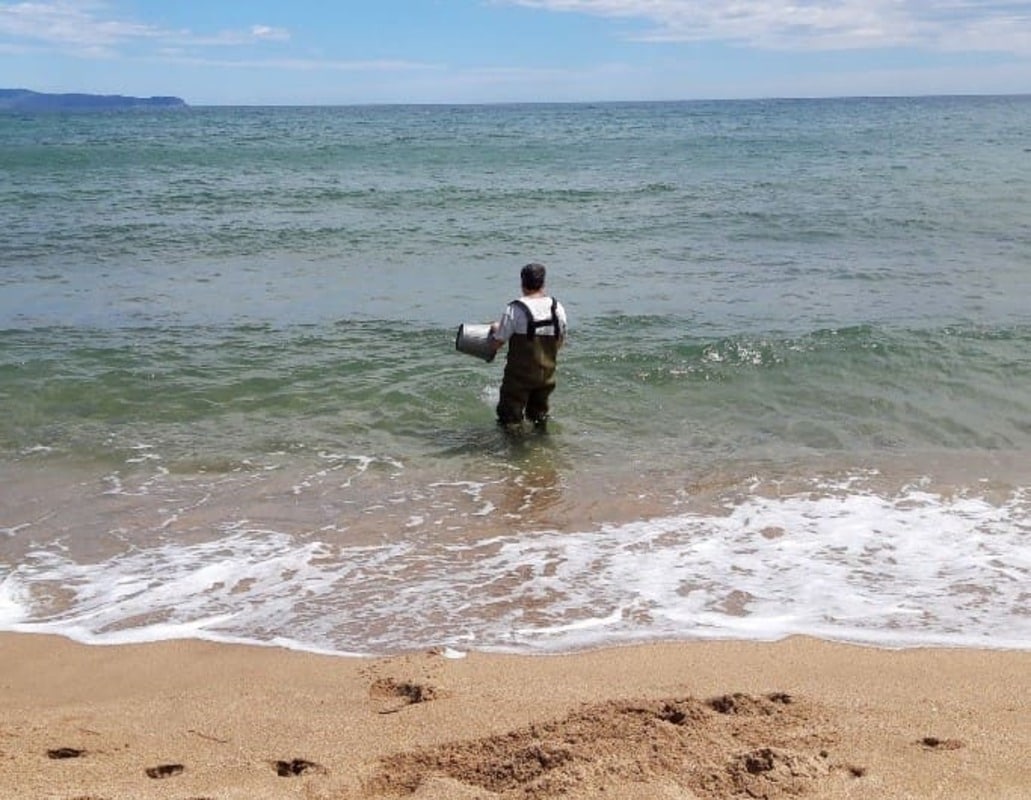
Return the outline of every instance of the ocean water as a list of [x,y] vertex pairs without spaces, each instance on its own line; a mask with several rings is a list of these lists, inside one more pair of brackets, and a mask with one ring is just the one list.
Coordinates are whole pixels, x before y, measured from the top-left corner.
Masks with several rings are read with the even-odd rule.
[[[795,633],[882,646],[1031,647],[1031,96],[565,105],[213,108],[123,113],[0,115],[0,630],[57,633],[95,644],[183,637],[266,643],[334,653],[381,654],[434,647],[537,653],[652,640],[773,639]],[[505,435],[493,422],[502,358],[490,365],[454,350],[458,324],[492,320],[518,292],[518,269],[531,259],[548,264],[550,290],[566,304],[571,322],[548,434]]]

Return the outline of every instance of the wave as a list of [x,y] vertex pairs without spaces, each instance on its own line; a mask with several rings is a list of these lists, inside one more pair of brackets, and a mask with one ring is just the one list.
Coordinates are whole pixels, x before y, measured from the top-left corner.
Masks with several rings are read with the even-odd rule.
[[[167,520],[159,529],[138,531],[107,559],[78,556],[69,548],[33,548],[0,573],[0,629],[63,634],[86,642],[109,643],[184,637],[283,644],[309,649],[377,654],[446,645],[462,649],[550,652],[654,639],[772,639],[795,634],[889,646],[946,645],[1027,649],[1031,644],[1025,591],[1029,565],[1019,557],[1029,499],[1024,489],[994,500],[981,495],[947,496],[917,485],[890,492],[873,490],[874,476],[857,474],[842,482],[823,482],[770,496],[755,485],[723,499],[717,512],[693,511],[562,531],[529,527],[515,516],[496,535],[456,534],[434,528],[434,520],[460,521],[444,509],[447,493],[471,494],[482,504],[482,484],[424,486],[415,498],[394,497],[409,513],[405,525],[367,541],[333,525],[293,535],[250,520],[216,515],[216,527],[182,533],[195,508]],[[11,549],[33,531],[7,531]]]
[[[703,337],[693,333],[690,319],[669,315],[610,315],[580,322],[561,358],[557,411],[573,429],[583,430],[581,446],[670,460],[686,448],[708,460],[765,453],[901,451],[907,449],[1031,450],[1031,326],[951,326],[921,329],[867,325],[819,329],[797,334],[766,332]],[[162,436],[179,455],[220,450],[240,458],[263,453],[267,441],[290,441],[313,448],[345,438],[402,448],[449,447],[439,431],[492,424],[492,410],[481,398],[500,381],[500,367],[476,362],[454,351],[454,330],[389,319],[351,319],[328,325],[280,326],[261,324],[121,328],[108,330],[51,327],[0,332],[0,372],[7,411],[0,423],[0,448],[15,454],[40,445],[62,453],[129,449],[144,431]]]

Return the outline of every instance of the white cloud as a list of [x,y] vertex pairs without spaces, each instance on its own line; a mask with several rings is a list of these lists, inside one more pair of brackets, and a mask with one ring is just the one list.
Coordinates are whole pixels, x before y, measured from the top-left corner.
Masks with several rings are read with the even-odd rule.
[[22,39],[41,41],[53,43],[100,47],[131,39],[157,37],[158,31],[151,26],[130,22],[100,19],[93,14],[94,3],[58,2],[25,2],[13,4],[0,4],[0,34]]
[[276,40],[277,41],[288,40],[290,36],[289,32],[280,28],[276,28],[264,25],[253,25],[250,32],[254,39]]
[[298,58],[226,59],[193,56],[180,51],[166,50],[161,53],[161,60],[194,66],[246,69],[269,69],[300,72],[307,71],[355,72],[384,73],[434,71],[443,70],[442,66],[426,63],[398,60],[356,60],[352,61]]
[[74,46],[81,53],[102,51],[109,54],[114,47],[144,40],[183,46],[236,46],[272,41],[284,41],[290,38],[289,31],[258,23],[245,30],[222,31],[212,35],[200,35],[188,30],[168,29],[146,24],[112,18],[108,15],[106,3],[89,0],[50,0],[42,2],[0,3],[0,34],[17,40],[43,43],[55,46]]
[[656,42],[727,41],[774,49],[840,49],[905,46],[947,50],[968,50],[1031,53],[1031,0],[791,0],[580,0],[495,0],[504,3],[548,11],[586,14],[643,23],[643,27],[626,33],[627,38]]
[[291,38],[289,32],[281,28],[275,28],[264,25],[254,25],[248,30],[231,30],[221,31],[211,36],[201,36],[186,32],[170,34],[169,38],[184,44],[200,46],[232,46],[252,44],[264,41],[287,41]]

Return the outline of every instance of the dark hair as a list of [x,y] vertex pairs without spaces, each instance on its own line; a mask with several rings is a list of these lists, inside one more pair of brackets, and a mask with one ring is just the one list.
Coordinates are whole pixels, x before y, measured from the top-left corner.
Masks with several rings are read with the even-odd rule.
[[539,290],[544,286],[546,270],[544,265],[539,263],[530,263],[523,267],[521,271],[521,283],[524,290],[533,291]]

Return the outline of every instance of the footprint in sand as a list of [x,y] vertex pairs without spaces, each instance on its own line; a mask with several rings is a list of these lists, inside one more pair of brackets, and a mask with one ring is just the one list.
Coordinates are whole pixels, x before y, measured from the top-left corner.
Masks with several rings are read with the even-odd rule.
[[396,681],[390,678],[383,678],[375,681],[370,688],[370,696],[383,702],[383,707],[379,709],[379,714],[388,714],[395,713],[408,706],[428,702],[437,699],[441,696],[437,689],[430,685],[406,681]]
[[794,700],[790,694],[782,692],[774,692],[761,697],[740,693],[734,693],[712,698],[707,701],[707,705],[713,710],[720,714],[742,716],[768,716],[774,713],[778,706],[785,706],[792,705]]
[[185,768],[183,764],[163,764],[156,766],[147,768],[145,772],[147,776],[153,779],[162,779],[181,774]]
[[67,759],[78,758],[86,755],[87,750],[68,747],[62,747],[53,749],[47,750],[47,756],[51,759]]
[[965,744],[961,741],[956,739],[941,739],[937,737],[928,736],[921,739],[918,743],[927,749],[932,750],[954,750],[962,748]]
[[274,766],[279,777],[296,777],[311,772],[325,775],[326,769],[317,763],[298,758],[289,761],[281,760],[274,762]]

